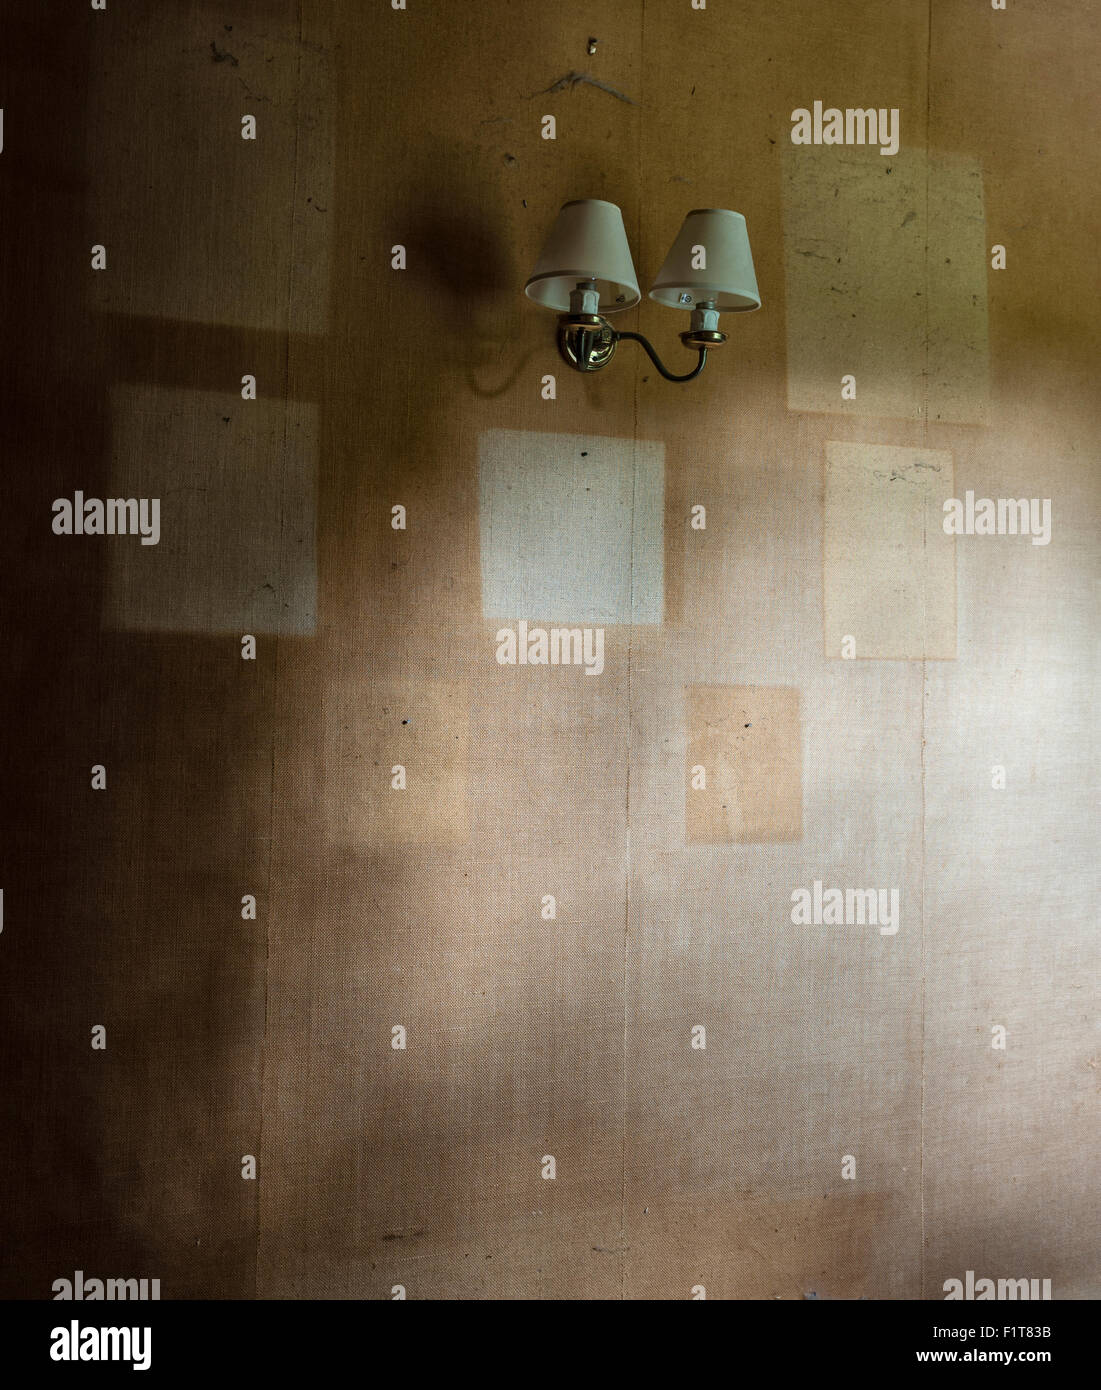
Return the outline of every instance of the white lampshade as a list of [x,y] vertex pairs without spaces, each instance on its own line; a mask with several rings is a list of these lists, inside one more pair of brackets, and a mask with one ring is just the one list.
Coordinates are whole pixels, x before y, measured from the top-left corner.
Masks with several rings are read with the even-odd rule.
[[[691,310],[700,301],[712,301],[719,312],[755,310],[761,304],[744,217],[740,213],[721,209],[698,209],[688,213],[662,268],[649,292],[651,298],[665,305]],[[693,259],[705,261],[705,267],[693,268]],[[703,257],[693,248],[703,248]]]
[[599,199],[580,199],[563,205],[525,289],[526,294],[535,302],[560,312],[569,312],[571,293],[580,282],[594,281],[599,294],[599,313],[603,315],[627,309],[638,303],[641,297],[620,209],[615,205]]

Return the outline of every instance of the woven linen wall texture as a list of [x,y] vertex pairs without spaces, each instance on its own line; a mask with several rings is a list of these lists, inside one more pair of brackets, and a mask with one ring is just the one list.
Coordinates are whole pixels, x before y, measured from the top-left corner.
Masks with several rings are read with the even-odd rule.
[[[62,1275],[158,1277],[166,1297],[692,1298],[941,1298],[946,1278],[979,1275],[1050,1278],[1055,1298],[1098,1297],[1096,969],[1093,714],[1098,543],[1096,222],[1101,150],[1081,135],[1101,51],[1098,11],[1064,0],[1007,11],[935,0],[712,3],[364,4],[360,0],[114,1],[105,12],[5,16],[4,97],[4,680],[0,1021],[3,1296],[44,1299]],[[632,343],[595,376],[573,375],[553,351],[552,317],[520,294],[558,205],[581,196],[621,205],[644,290],[691,207],[734,207],[747,217],[764,309],[722,320],[732,339],[689,386],[666,384]],[[815,103],[898,111],[899,148],[792,144],[791,112]],[[943,504],[972,499],[1051,499],[1050,537],[945,533]],[[159,537],[55,533],[51,506],[86,499],[160,498]],[[620,318],[680,363],[680,316],[646,299]]]

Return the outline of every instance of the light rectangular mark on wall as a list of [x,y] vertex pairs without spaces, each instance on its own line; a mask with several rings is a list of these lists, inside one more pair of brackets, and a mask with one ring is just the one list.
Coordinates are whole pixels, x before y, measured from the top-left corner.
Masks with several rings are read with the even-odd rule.
[[[241,11],[231,26],[219,6],[188,4],[128,7],[126,23],[113,27],[101,62],[92,63],[86,132],[90,242],[107,246],[108,270],[87,277],[92,307],[118,314],[299,333],[323,333],[327,327],[334,202],[333,76],[330,52],[324,43],[305,41],[300,6],[265,5],[252,17]],[[246,115],[255,118],[255,138],[241,138]]]
[[509,621],[521,618],[572,622],[658,624],[664,619],[663,507],[664,503],[664,444],[603,436],[500,430],[490,430],[481,435],[479,452],[482,595],[484,617]]
[[[861,443],[826,442],[823,536],[823,610],[825,655],[832,658],[915,659],[953,659],[956,655],[955,542],[943,529],[943,502],[953,494],[953,460],[950,452]],[[842,644],[851,637],[854,650],[847,653]]]
[[[353,848],[459,844],[468,838],[468,788],[469,693],[465,684],[440,681],[415,681],[389,684],[367,679],[334,678],[325,683],[323,715],[325,767],[324,794],[326,837],[330,843]],[[394,787],[395,767],[404,768],[404,791]]]
[[[802,837],[802,745],[799,690],[788,686],[711,686],[695,685],[686,687],[687,760],[686,777],[686,839],[688,843],[767,843],[800,841]],[[692,786],[694,771],[703,767],[706,785],[701,790]]]
[[159,499],[160,535],[157,544],[144,545],[134,536],[106,536],[105,627],[154,631],[310,635],[316,628],[317,407],[305,403],[270,400],[243,401],[238,393],[205,393],[126,384],[111,391],[111,497]]
[[[976,159],[911,148],[883,157],[875,147],[794,147],[784,152],[784,203],[788,403],[790,410],[873,417],[924,419],[927,388],[929,420],[956,423],[984,423],[988,396],[987,248],[981,163]],[[855,376],[855,399],[842,399],[842,376]]]

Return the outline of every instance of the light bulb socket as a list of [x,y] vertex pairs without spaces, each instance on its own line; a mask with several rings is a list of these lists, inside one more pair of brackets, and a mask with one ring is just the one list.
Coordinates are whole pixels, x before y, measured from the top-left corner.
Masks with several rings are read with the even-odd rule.
[[692,310],[689,330],[680,335],[683,342],[690,347],[720,347],[727,339],[727,335],[718,329],[719,311],[715,308],[713,300],[699,301]]
[[584,281],[578,283],[575,288],[570,294],[570,313],[574,316],[582,315],[591,316],[597,315],[599,310],[599,288],[595,281]]

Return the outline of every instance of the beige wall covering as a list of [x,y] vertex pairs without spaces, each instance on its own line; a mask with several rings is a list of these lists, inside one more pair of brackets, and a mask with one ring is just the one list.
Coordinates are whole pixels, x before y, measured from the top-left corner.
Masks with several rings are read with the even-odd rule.
[[[551,4],[249,0],[113,3],[105,14],[5,20],[5,538],[4,919],[0,947],[4,1295],[39,1298],[72,1270],[160,1277],[165,1297],[571,1298],[931,1298],[962,1273],[1051,1278],[1055,1298],[1098,1297],[1096,968],[1096,759],[1098,148],[1084,126],[1101,52],[1098,12],[1066,0],[998,10],[943,0]],[[747,217],[764,309],[722,320],[731,340],[689,386],[664,383],[635,343],[595,376],[573,375],[554,352],[553,318],[520,293],[559,204],[578,196],[619,203],[645,288],[691,207],[734,207]],[[791,111],[815,102],[899,110],[900,152],[791,144]],[[162,541],[52,534],[53,499],[159,494]],[[603,628],[603,668],[498,662],[499,630],[525,622]],[[942,533],[944,499],[1050,498],[1051,540]],[[792,921],[792,894],[819,889],[898,889],[898,929]],[[684,366],[680,316],[646,300],[621,318]]]

